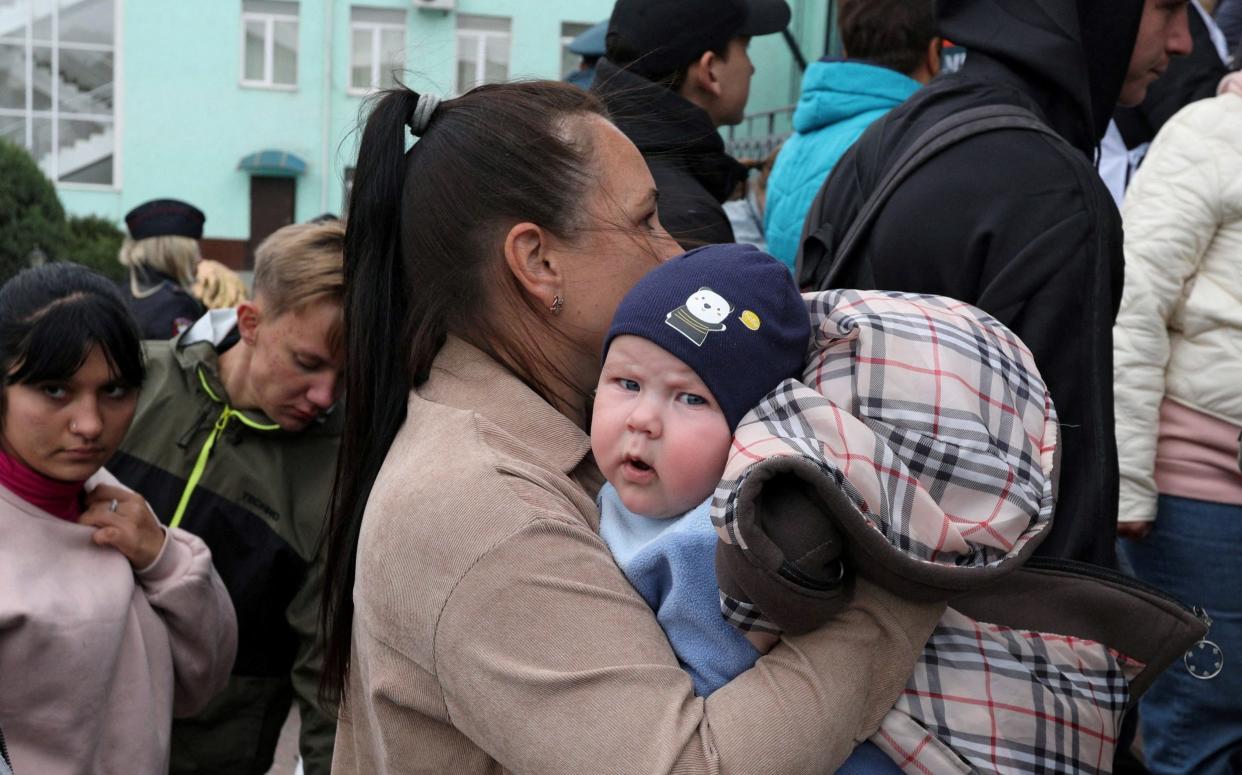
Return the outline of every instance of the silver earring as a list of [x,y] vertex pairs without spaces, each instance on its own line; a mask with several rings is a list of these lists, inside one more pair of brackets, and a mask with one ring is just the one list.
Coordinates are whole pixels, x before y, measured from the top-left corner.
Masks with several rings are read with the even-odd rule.
[[565,300],[560,294],[554,296],[552,305],[549,308],[553,315],[558,315],[563,311]]

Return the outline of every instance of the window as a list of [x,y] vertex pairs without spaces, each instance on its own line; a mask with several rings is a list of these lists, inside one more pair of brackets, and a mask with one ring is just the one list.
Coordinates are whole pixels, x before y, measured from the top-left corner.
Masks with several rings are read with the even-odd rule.
[[563,76],[578,69],[581,56],[569,50],[569,46],[576,37],[590,29],[594,25],[589,23],[563,22],[561,26],[561,51],[562,61],[559,75]]
[[0,137],[28,149],[45,174],[57,183],[114,184],[114,163],[117,147],[114,85],[118,76],[115,59],[116,0],[0,0]]
[[404,57],[406,16],[404,10],[377,9],[353,7],[351,13],[350,91],[363,92],[396,85],[395,73],[403,67]]
[[511,41],[509,18],[457,15],[457,93],[463,93],[480,84],[502,82],[508,79]]
[[294,88],[297,82],[298,3],[279,0],[244,0],[242,18],[242,72],[241,83],[246,86],[273,88]]

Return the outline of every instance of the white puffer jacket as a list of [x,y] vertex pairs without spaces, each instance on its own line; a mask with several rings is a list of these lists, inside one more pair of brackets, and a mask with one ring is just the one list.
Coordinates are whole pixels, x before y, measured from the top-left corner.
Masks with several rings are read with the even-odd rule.
[[1242,97],[1228,94],[1191,104],[1170,119],[1157,136],[1128,193],[1123,210],[1126,266],[1124,294],[1115,328],[1116,426],[1121,480],[1120,521],[1154,521],[1157,496],[1154,477],[1160,402],[1165,396],[1187,407],[1242,426]]

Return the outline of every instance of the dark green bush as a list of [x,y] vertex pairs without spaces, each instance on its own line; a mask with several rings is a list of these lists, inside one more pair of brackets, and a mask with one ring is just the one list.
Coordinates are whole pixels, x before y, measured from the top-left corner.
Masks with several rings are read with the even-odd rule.
[[37,247],[50,260],[65,258],[69,240],[69,230],[63,209],[53,185],[43,174],[29,154],[22,148],[0,139],[0,283],[28,265],[32,252]]
[[118,262],[118,254],[125,235],[111,220],[96,216],[69,216],[68,223],[70,237],[69,246],[64,258],[87,266],[114,280],[120,280],[126,276],[126,269]]

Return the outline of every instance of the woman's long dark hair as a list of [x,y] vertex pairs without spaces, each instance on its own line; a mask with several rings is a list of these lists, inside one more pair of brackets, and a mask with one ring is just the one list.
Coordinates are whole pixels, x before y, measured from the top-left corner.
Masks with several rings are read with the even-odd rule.
[[140,388],[146,374],[138,328],[116,287],[102,276],[80,265],[71,263],[54,263],[23,271],[7,281],[0,290],[0,369],[5,385],[32,384],[71,379],[95,347],[100,350],[117,381],[127,387]]
[[382,93],[363,129],[350,204],[345,247],[345,334],[346,338],[345,423],[328,523],[322,625],[326,641],[322,693],[327,701],[343,700],[349,664],[353,612],[352,595],[362,517],[372,487],[389,448],[404,421],[409,390],[427,380],[432,362],[450,332],[464,337],[501,362],[543,396],[550,399],[558,388],[540,382],[538,375],[558,372],[536,348],[522,346],[522,322],[510,320],[504,330],[486,314],[497,293],[515,293],[530,302],[504,268],[501,243],[510,226],[527,220],[567,239],[584,217],[592,148],[575,118],[604,112],[594,97],[577,87],[555,81],[482,86],[439,106],[419,141],[406,153],[407,125],[420,96],[404,87]]

